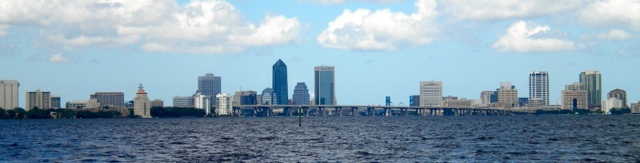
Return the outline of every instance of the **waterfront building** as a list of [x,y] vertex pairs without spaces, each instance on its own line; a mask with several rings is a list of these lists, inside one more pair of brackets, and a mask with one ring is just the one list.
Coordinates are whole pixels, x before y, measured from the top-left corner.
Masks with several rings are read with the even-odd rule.
[[66,102],[65,107],[67,109],[82,109],[86,108],[86,107],[88,100],[74,100],[71,102]]
[[602,101],[601,106],[601,111],[606,114],[611,114],[610,111],[611,109],[615,108],[619,109],[622,108],[622,101],[619,99],[613,98],[609,98],[609,99]]
[[34,92],[26,92],[25,99],[25,110],[29,110],[35,107],[37,107],[40,109],[47,109],[51,108],[51,96],[50,92],[47,91],[43,92],[38,89]]
[[588,109],[588,105],[587,100],[588,99],[587,92],[582,84],[578,82],[575,82],[575,83],[568,85],[565,86],[565,90],[561,91],[561,96],[562,102],[561,100],[562,106],[561,104],[562,109]]
[[90,99],[95,99],[102,105],[100,106],[119,107],[125,107],[124,94],[123,92],[97,92],[94,94],[90,95]]
[[86,107],[84,108],[91,109],[100,109],[101,105],[102,106],[98,101],[97,99],[89,99],[86,103]]
[[10,110],[15,108],[18,107],[19,95],[18,97],[19,86],[20,84],[15,80],[0,80],[0,107],[5,109],[6,110]]
[[491,102],[492,104],[491,100],[491,96],[496,92],[494,91],[482,91],[481,94],[480,98],[481,100],[481,104],[486,105],[490,104]]
[[[519,97],[518,100],[518,106],[527,106],[529,103],[529,99],[531,98],[525,97]],[[534,106],[538,106],[536,105],[531,105]]]
[[217,95],[216,96],[216,114],[219,116],[228,116],[232,114],[232,100],[230,95],[229,94],[221,93]]
[[410,95],[409,101],[409,105],[412,106],[420,106],[420,95],[412,95],[411,97]]
[[233,100],[232,104],[233,106],[248,105],[256,105],[257,103],[257,92],[255,91],[248,90],[246,91],[236,91],[234,95],[232,100]]
[[278,102],[277,97],[272,88],[266,87],[262,92],[262,93],[258,99],[262,99],[260,100],[260,104],[267,105],[274,105]]
[[511,82],[501,82],[500,87],[497,91],[498,103],[498,107],[506,108],[510,108],[517,107],[518,105],[518,94],[516,88],[515,90],[515,86],[511,85]]
[[335,68],[332,66],[314,66],[315,86],[314,85],[315,90],[314,95],[315,99],[314,104],[317,105],[337,105],[335,94]]
[[588,106],[590,109],[595,108],[600,108],[601,104],[601,96],[602,98],[601,89],[601,75],[599,71],[591,70],[589,71],[585,71],[580,73],[580,82],[584,87],[587,92],[587,100]]
[[443,105],[444,107],[461,108],[470,108],[472,105],[472,100],[469,100],[465,98],[459,99],[458,98],[454,96],[456,98],[443,98]]
[[614,89],[607,94],[607,98],[614,98],[618,99],[622,101],[622,106],[623,108],[627,108],[628,107],[627,102],[626,91],[625,91],[621,89]]
[[529,73],[529,103],[530,103],[535,106],[545,105],[549,105],[549,76],[547,71],[534,71]]
[[640,101],[636,102],[638,103],[631,103],[631,105],[630,109],[632,114],[640,114]]
[[151,118],[150,111],[151,106],[148,96],[147,98],[147,94],[143,88],[142,83],[141,85],[140,83],[139,88],[134,99],[134,115],[139,116],[143,118]]
[[164,103],[163,100],[159,99],[153,99],[155,100],[151,101],[151,107],[164,107]]
[[56,109],[60,109],[61,107],[61,97],[58,95],[51,95],[51,107],[49,108]]
[[288,86],[287,71],[287,67],[285,63],[281,60],[280,59],[273,65],[272,70],[272,87],[276,97],[275,99],[275,103],[272,102],[271,104],[286,105],[288,104]]
[[196,93],[193,97],[194,103],[194,107],[198,109],[202,109],[205,110],[206,115],[208,115],[210,114],[211,102],[210,97],[212,96],[207,96],[200,93]]
[[441,107],[442,105],[442,93],[443,95],[442,86],[442,82],[440,81],[423,81],[421,82],[420,83],[420,105],[424,107]]
[[195,106],[193,98],[193,96],[175,96],[173,99],[173,107],[193,107]]
[[206,96],[211,99],[215,97],[217,94],[221,92],[221,77],[219,76],[213,76],[215,75],[211,73],[207,73],[203,76],[199,76],[198,79],[198,88],[197,93],[201,93],[201,94]]
[[297,105],[309,105],[310,97],[309,91],[305,83],[306,82],[298,82],[295,87],[294,89],[293,96],[292,104]]

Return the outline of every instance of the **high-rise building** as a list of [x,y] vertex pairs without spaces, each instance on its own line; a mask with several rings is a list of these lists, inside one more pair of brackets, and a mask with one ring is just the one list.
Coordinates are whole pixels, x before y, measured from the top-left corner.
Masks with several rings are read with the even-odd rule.
[[410,95],[409,104],[411,106],[420,106],[420,95],[412,95],[411,97]]
[[607,114],[611,114],[610,111],[611,109],[616,108],[622,108],[622,101],[619,99],[613,98],[609,98],[609,99],[602,101],[601,110],[603,113]]
[[494,91],[482,91],[481,94],[481,98],[480,96],[481,102],[481,104],[487,105],[491,103],[491,95],[492,95],[496,92]]
[[310,97],[310,95],[307,87],[305,83],[306,82],[298,82],[295,87],[294,89],[293,96],[293,104],[296,105],[309,105]]
[[281,60],[280,59],[273,65],[272,74],[272,87],[275,94],[277,98],[276,99],[277,102],[275,104],[283,105],[287,105],[288,103],[288,92],[287,71],[287,67],[285,63]]
[[549,105],[549,76],[547,71],[535,71],[529,73],[529,103],[534,103],[534,105]]
[[59,95],[51,95],[51,106],[50,108],[56,109],[60,109],[61,107],[61,99]]
[[421,82],[420,83],[420,105],[424,107],[441,107],[443,103],[442,102],[443,93],[442,86],[442,82],[440,81],[423,81]]
[[198,109],[202,109],[205,110],[205,114],[208,115],[210,114],[211,104],[210,96],[207,96],[200,93],[196,93],[193,97],[194,103],[194,107]]
[[175,96],[173,99],[173,107],[193,107],[195,106],[193,98],[193,96]]
[[263,90],[260,98],[261,100],[261,104],[266,105],[275,105],[277,102],[277,98],[276,93],[274,93],[273,89],[268,87]]
[[216,114],[219,116],[228,116],[232,114],[232,100],[230,95],[223,93],[219,93],[221,94],[216,95]]
[[203,76],[199,76],[198,79],[198,88],[197,92],[202,94],[203,95],[208,96],[208,98],[213,99],[219,93],[221,93],[221,77],[219,76],[214,76],[214,74],[208,73],[207,73]]
[[47,91],[43,92],[38,89],[34,92],[26,92],[25,99],[26,104],[25,105],[25,110],[29,110],[35,107],[37,107],[40,109],[47,109],[51,108],[51,96],[50,92]]
[[147,94],[143,88],[142,83],[141,85],[140,83],[139,88],[134,99],[134,115],[139,116],[142,118],[151,118],[150,112],[151,104],[148,97],[147,98]]
[[565,90],[561,91],[562,101],[562,106],[561,104],[562,109],[569,109],[573,110],[578,109],[586,109],[588,108],[587,97],[587,92],[584,88],[584,87],[581,83],[575,82],[575,83],[568,85],[565,86]]
[[90,99],[96,99],[98,103],[99,102],[101,106],[118,107],[118,108],[125,107],[124,94],[123,92],[97,92],[94,94],[90,95]]
[[640,114],[640,101],[639,101],[635,103],[631,103],[631,105],[630,109],[632,114]]
[[335,68],[332,66],[314,66],[315,79],[315,83],[314,88],[315,88],[314,97],[315,98],[314,105],[337,105],[335,94]]
[[246,91],[236,91],[233,97],[233,101],[232,105],[234,106],[247,105],[256,105],[257,103],[257,92],[255,91],[248,90]]
[[607,98],[614,98],[618,99],[622,101],[622,106],[623,108],[627,108],[627,102],[626,91],[625,91],[621,89],[614,89],[607,94]]
[[19,99],[18,93],[19,85],[18,81],[14,80],[0,80],[0,107],[5,109],[6,110],[10,110],[15,108],[18,107],[18,97]]
[[516,88],[515,90],[515,86],[511,85],[511,82],[501,82],[500,87],[497,91],[498,103],[498,107],[506,108],[510,108],[517,107],[518,105],[518,94]]
[[587,92],[587,98],[588,106],[589,108],[593,108],[595,109],[600,107],[601,105],[601,96],[602,98],[601,89],[601,75],[599,71],[595,71],[591,70],[593,71],[589,71],[581,72],[580,75],[580,80],[579,80],[582,84]]

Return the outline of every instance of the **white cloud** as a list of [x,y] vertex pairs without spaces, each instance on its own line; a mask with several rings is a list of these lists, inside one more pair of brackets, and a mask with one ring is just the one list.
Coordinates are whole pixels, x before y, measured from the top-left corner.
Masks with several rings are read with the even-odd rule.
[[72,62],[73,60],[67,57],[62,54],[58,53],[59,54],[54,54],[49,58],[49,62],[60,63],[65,63]]
[[389,51],[396,50],[398,46],[405,45],[415,46],[416,45],[424,45],[433,41],[438,33],[438,29],[434,20],[437,14],[434,10],[437,6],[434,0],[420,0],[415,3],[416,11],[410,15],[400,12],[392,12],[388,9],[379,10],[372,12],[367,9],[358,9],[354,11],[347,9],[339,16],[328,24],[328,28],[323,31],[317,38],[318,43],[323,47],[350,50],[384,50]]
[[[237,52],[242,51],[248,47],[259,46],[283,45],[293,43],[298,39],[300,32],[300,24],[297,18],[288,18],[281,15],[267,15],[263,21],[257,25],[243,19],[243,15],[230,4],[223,0],[194,0],[182,6],[171,0],[139,0],[133,1],[125,0],[79,1],[53,0],[49,1],[0,1],[0,23],[16,27],[24,25],[40,27],[41,44],[53,47],[63,47],[68,50],[77,47],[99,46],[106,47],[133,45],[141,45],[144,50],[159,52],[194,53],[214,53]],[[0,25],[0,35],[7,28]]]
[[577,12],[577,14],[582,22],[586,24],[598,27],[614,27],[625,26],[636,30],[640,30],[640,9],[640,1],[636,0],[605,0],[601,1],[597,1],[592,3],[585,8]]
[[444,11],[455,17],[463,19],[490,20],[520,18],[549,15],[561,12],[574,10],[582,6],[583,0],[537,0],[533,1],[529,0],[453,0],[443,0],[439,2]]
[[505,34],[499,37],[497,41],[493,43],[492,47],[496,50],[500,52],[544,52],[567,51],[574,50],[579,47],[571,41],[563,40],[558,38],[548,37],[549,34],[552,33],[550,28],[548,26],[530,25],[523,21],[519,21],[514,23],[507,29]]
[[601,33],[595,36],[597,39],[604,40],[624,40],[628,39],[632,37],[632,35],[622,30],[614,29],[611,30],[605,33]]

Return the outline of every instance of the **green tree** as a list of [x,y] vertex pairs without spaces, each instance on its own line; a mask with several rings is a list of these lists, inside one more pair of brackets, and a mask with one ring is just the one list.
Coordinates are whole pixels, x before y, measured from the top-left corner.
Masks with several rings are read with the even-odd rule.
[[26,110],[20,107],[17,107],[12,110],[15,112],[15,113],[13,117],[13,118],[17,119],[21,119],[25,118],[26,112]]
[[8,116],[6,112],[6,110],[1,107],[0,108],[0,119],[4,119],[8,118]]
[[44,119],[51,118],[51,117],[48,110],[41,110],[41,109],[37,107],[33,107],[33,108],[28,111],[27,110],[26,116],[27,118],[32,119]]

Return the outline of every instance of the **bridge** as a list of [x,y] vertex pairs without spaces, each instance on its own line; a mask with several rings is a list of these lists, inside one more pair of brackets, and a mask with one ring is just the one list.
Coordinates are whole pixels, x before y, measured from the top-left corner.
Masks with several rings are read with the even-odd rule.
[[410,106],[388,106],[356,105],[242,105],[238,106],[233,106],[233,113],[235,116],[246,115],[247,110],[255,116],[274,116],[274,110],[278,110],[282,109],[282,113],[286,116],[297,116],[301,114],[304,116],[380,116],[403,115],[408,115],[412,111],[412,115],[425,116],[456,115],[512,115],[531,114],[535,113],[536,110],[512,108],[492,108],[470,107],[432,107]]

